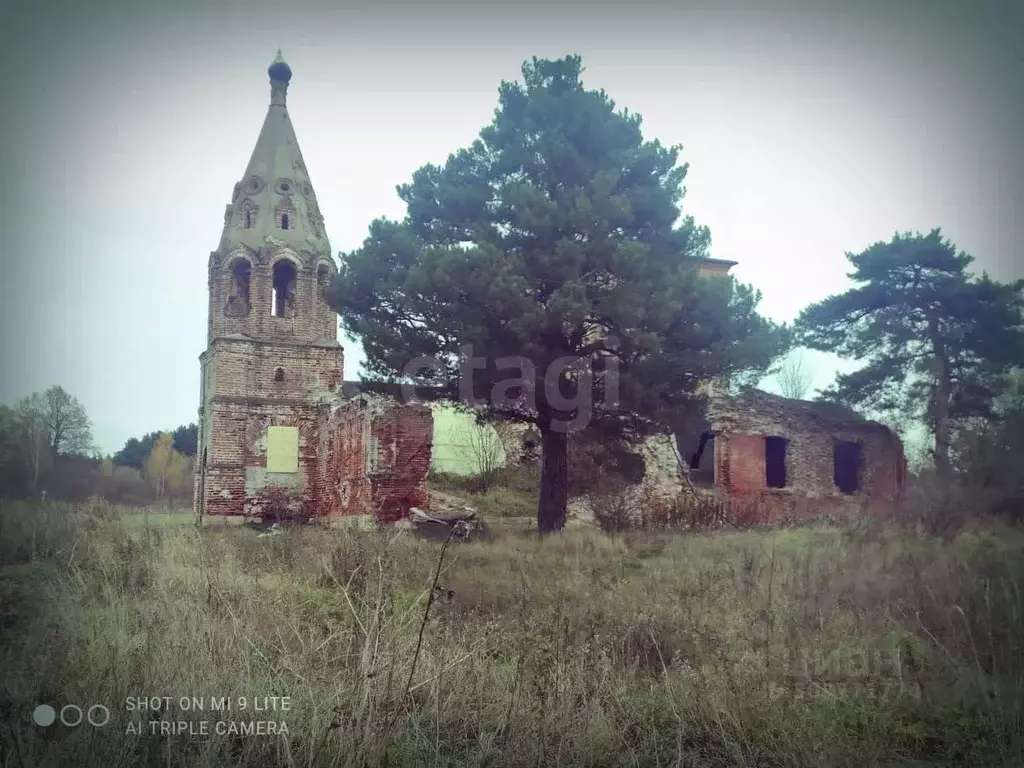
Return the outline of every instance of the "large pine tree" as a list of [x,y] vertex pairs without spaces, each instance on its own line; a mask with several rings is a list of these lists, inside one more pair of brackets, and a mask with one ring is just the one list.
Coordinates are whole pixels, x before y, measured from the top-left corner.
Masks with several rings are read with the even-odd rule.
[[1001,285],[984,274],[977,278],[967,271],[974,258],[959,250],[936,229],[928,233],[898,233],[888,242],[878,242],[859,253],[846,254],[854,269],[848,276],[858,285],[845,293],[832,296],[805,309],[795,325],[801,344],[863,361],[866,365],[853,373],[839,376],[833,387],[823,393],[826,397],[886,414],[922,416],[934,438],[934,457],[937,475],[945,481],[951,476],[950,445],[955,428],[967,419],[986,419],[1010,368],[1024,364],[1024,281]]
[[699,383],[713,377],[762,373],[785,346],[787,333],[756,314],[757,292],[730,279],[700,279],[697,262],[708,253],[709,233],[679,211],[687,165],[678,165],[679,148],[643,140],[640,116],[617,109],[605,91],[584,89],[580,56],[555,61],[534,59],[522,66],[523,83],[502,82],[494,119],[469,147],[453,153],[443,166],[425,165],[397,192],[408,207],[405,221],[376,220],[361,248],[343,256],[340,273],[326,294],[348,333],[362,339],[367,358],[367,380],[428,382],[452,399],[471,400],[489,416],[532,423],[539,431],[544,455],[537,527],[544,533],[564,526],[567,495],[567,433],[584,428],[617,440],[636,441],[667,428],[695,398]]

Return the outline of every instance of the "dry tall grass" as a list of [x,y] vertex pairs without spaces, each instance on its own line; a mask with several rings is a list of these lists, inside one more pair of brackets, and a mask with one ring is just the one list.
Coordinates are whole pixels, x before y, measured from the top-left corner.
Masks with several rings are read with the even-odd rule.
[[[1024,534],[1012,528],[978,528],[944,539],[871,524],[696,535],[639,532],[611,535],[584,528],[542,540],[521,532],[448,547],[427,625],[421,622],[442,544],[395,531],[367,532],[300,527],[262,538],[249,529],[144,524],[101,508],[5,504],[0,511],[0,599],[5,605],[0,655],[3,765],[201,766],[480,765],[849,766],[919,764],[919,760],[959,765],[1024,765]],[[292,698],[288,712],[127,712],[123,702],[129,696]],[[148,720],[271,720],[286,723],[287,735],[153,735]],[[104,728],[33,725],[31,712],[38,703],[109,706],[113,717]],[[125,733],[130,722],[142,720],[142,735]]]

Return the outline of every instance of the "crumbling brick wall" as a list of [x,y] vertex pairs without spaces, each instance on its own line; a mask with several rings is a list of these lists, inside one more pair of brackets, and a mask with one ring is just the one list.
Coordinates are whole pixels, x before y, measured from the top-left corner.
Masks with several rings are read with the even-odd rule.
[[372,514],[381,522],[389,523],[406,516],[411,507],[427,508],[429,501],[426,486],[426,477],[430,466],[433,426],[432,413],[428,407],[412,403],[402,404],[388,398],[359,395],[337,409],[331,420],[332,466],[337,468],[337,490],[340,514]]
[[[824,402],[792,400],[757,391],[738,396],[716,398],[709,409],[710,430],[714,436],[714,471],[716,488],[748,516],[762,522],[825,516],[851,516],[859,514],[888,514],[902,498],[905,489],[906,462],[901,441],[884,425],[863,419],[850,410]],[[856,468],[856,489],[847,493],[836,486],[836,442],[859,444],[859,462]],[[784,459],[785,481],[784,487],[768,487],[767,452],[771,452],[767,438],[785,439]],[[773,461],[780,462],[778,452]]]
[[[307,516],[325,513],[323,498],[315,489],[319,468],[319,402],[337,397],[341,389],[342,353],[337,346],[313,344],[297,345],[241,337],[215,338],[201,357],[202,384],[195,496],[197,511],[204,515]],[[266,435],[268,426],[294,426],[299,428],[299,473],[266,473]]]
[[[402,404],[386,397],[374,398],[360,395],[352,399],[337,398],[320,404],[259,402],[251,398],[226,403],[222,398],[211,406],[209,445],[219,461],[208,464],[197,473],[196,491],[203,504],[203,514],[274,518],[298,518],[366,514],[387,524],[407,515],[411,507],[429,507],[426,479],[430,463],[433,421],[431,410],[419,404]],[[299,429],[298,473],[267,472],[267,435],[269,426],[294,426]]]
[[[311,479],[316,477],[318,461],[317,447],[319,431],[315,407],[300,403],[288,404],[250,401],[218,402],[212,406],[207,449],[218,460],[207,463],[202,483],[204,492],[203,515],[236,515],[277,518],[306,517],[315,512],[317,501]],[[298,473],[272,473],[267,471],[267,430],[269,426],[293,426],[298,428],[299,444]]]

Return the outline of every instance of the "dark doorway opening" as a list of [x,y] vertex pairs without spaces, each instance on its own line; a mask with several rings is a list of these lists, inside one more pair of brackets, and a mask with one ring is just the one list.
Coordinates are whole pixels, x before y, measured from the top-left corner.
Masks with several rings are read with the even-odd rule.
[[775,436],[767,436],[765,440],[765,474],[767,488],[785,488],[787,484],[787,468],[786,464],[788,440],[784,438]]
[[692,482],[702,485],[710,486],[714,484],[715,442],[714,434],[710,432],[703,432],[700,437],[700,441],[696,450],[690,458],[689,464],[690,468],[690,478]]
[[859,442],[836,441],[834,445],[834,483],[843,494],[855,494],[860,488],[860,479],[862,460],[862,446]]

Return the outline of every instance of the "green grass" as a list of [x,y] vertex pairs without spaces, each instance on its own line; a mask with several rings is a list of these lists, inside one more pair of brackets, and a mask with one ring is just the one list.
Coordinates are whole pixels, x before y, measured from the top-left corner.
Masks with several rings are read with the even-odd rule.
[[[941,539],[870,522],[703,535],[636,532],[612,536],[582,527],[543,540],[518,530],[448,548],[418,653],[425,602],[442,544],[401,533],[300,527],[267,538],[235,525],[197,529],[182,518],[55,505],[4,504],[0,509],[0,599],[5,607],[0,657],[1,765],[204,766],[450,765],[709,766],[1020,765],[1024,758],[1024,532],[984,525]],[[287,723],[288,736],[150,735],[146,717],[124,710],[125,697],[138,696],[291,696],[292,709],[278,714],[173,712],[172,720],[271,720]],[[109,705],[112,719],[104,729],[34,726],[30,713],[41,702]],[[124,732],[136,719],[145,725],[141,736]]]
[[190,511],[162,511],[147,513],[142,510],[135,510],[121,516],[122,525],[128,529],[161,528],[178,526],[190,524],[194,524],[195,520],[194,514]]
[[537,499],[534,494],[519,492],[503,488],[493,488],[483,492],[466,494],[467,504],[475,508],[483,518],[536,518],[537,510]]
[[432,472],[428,479],[428,484],[431,489],[453,494],[464,499],[465,503],[475,509],[483,519],[498,520],[505,518],[536,518],[539,489],[539,475],[536,468],[520,467],[507,467],[495,471],[490,477],[467,476],[441,472]]

